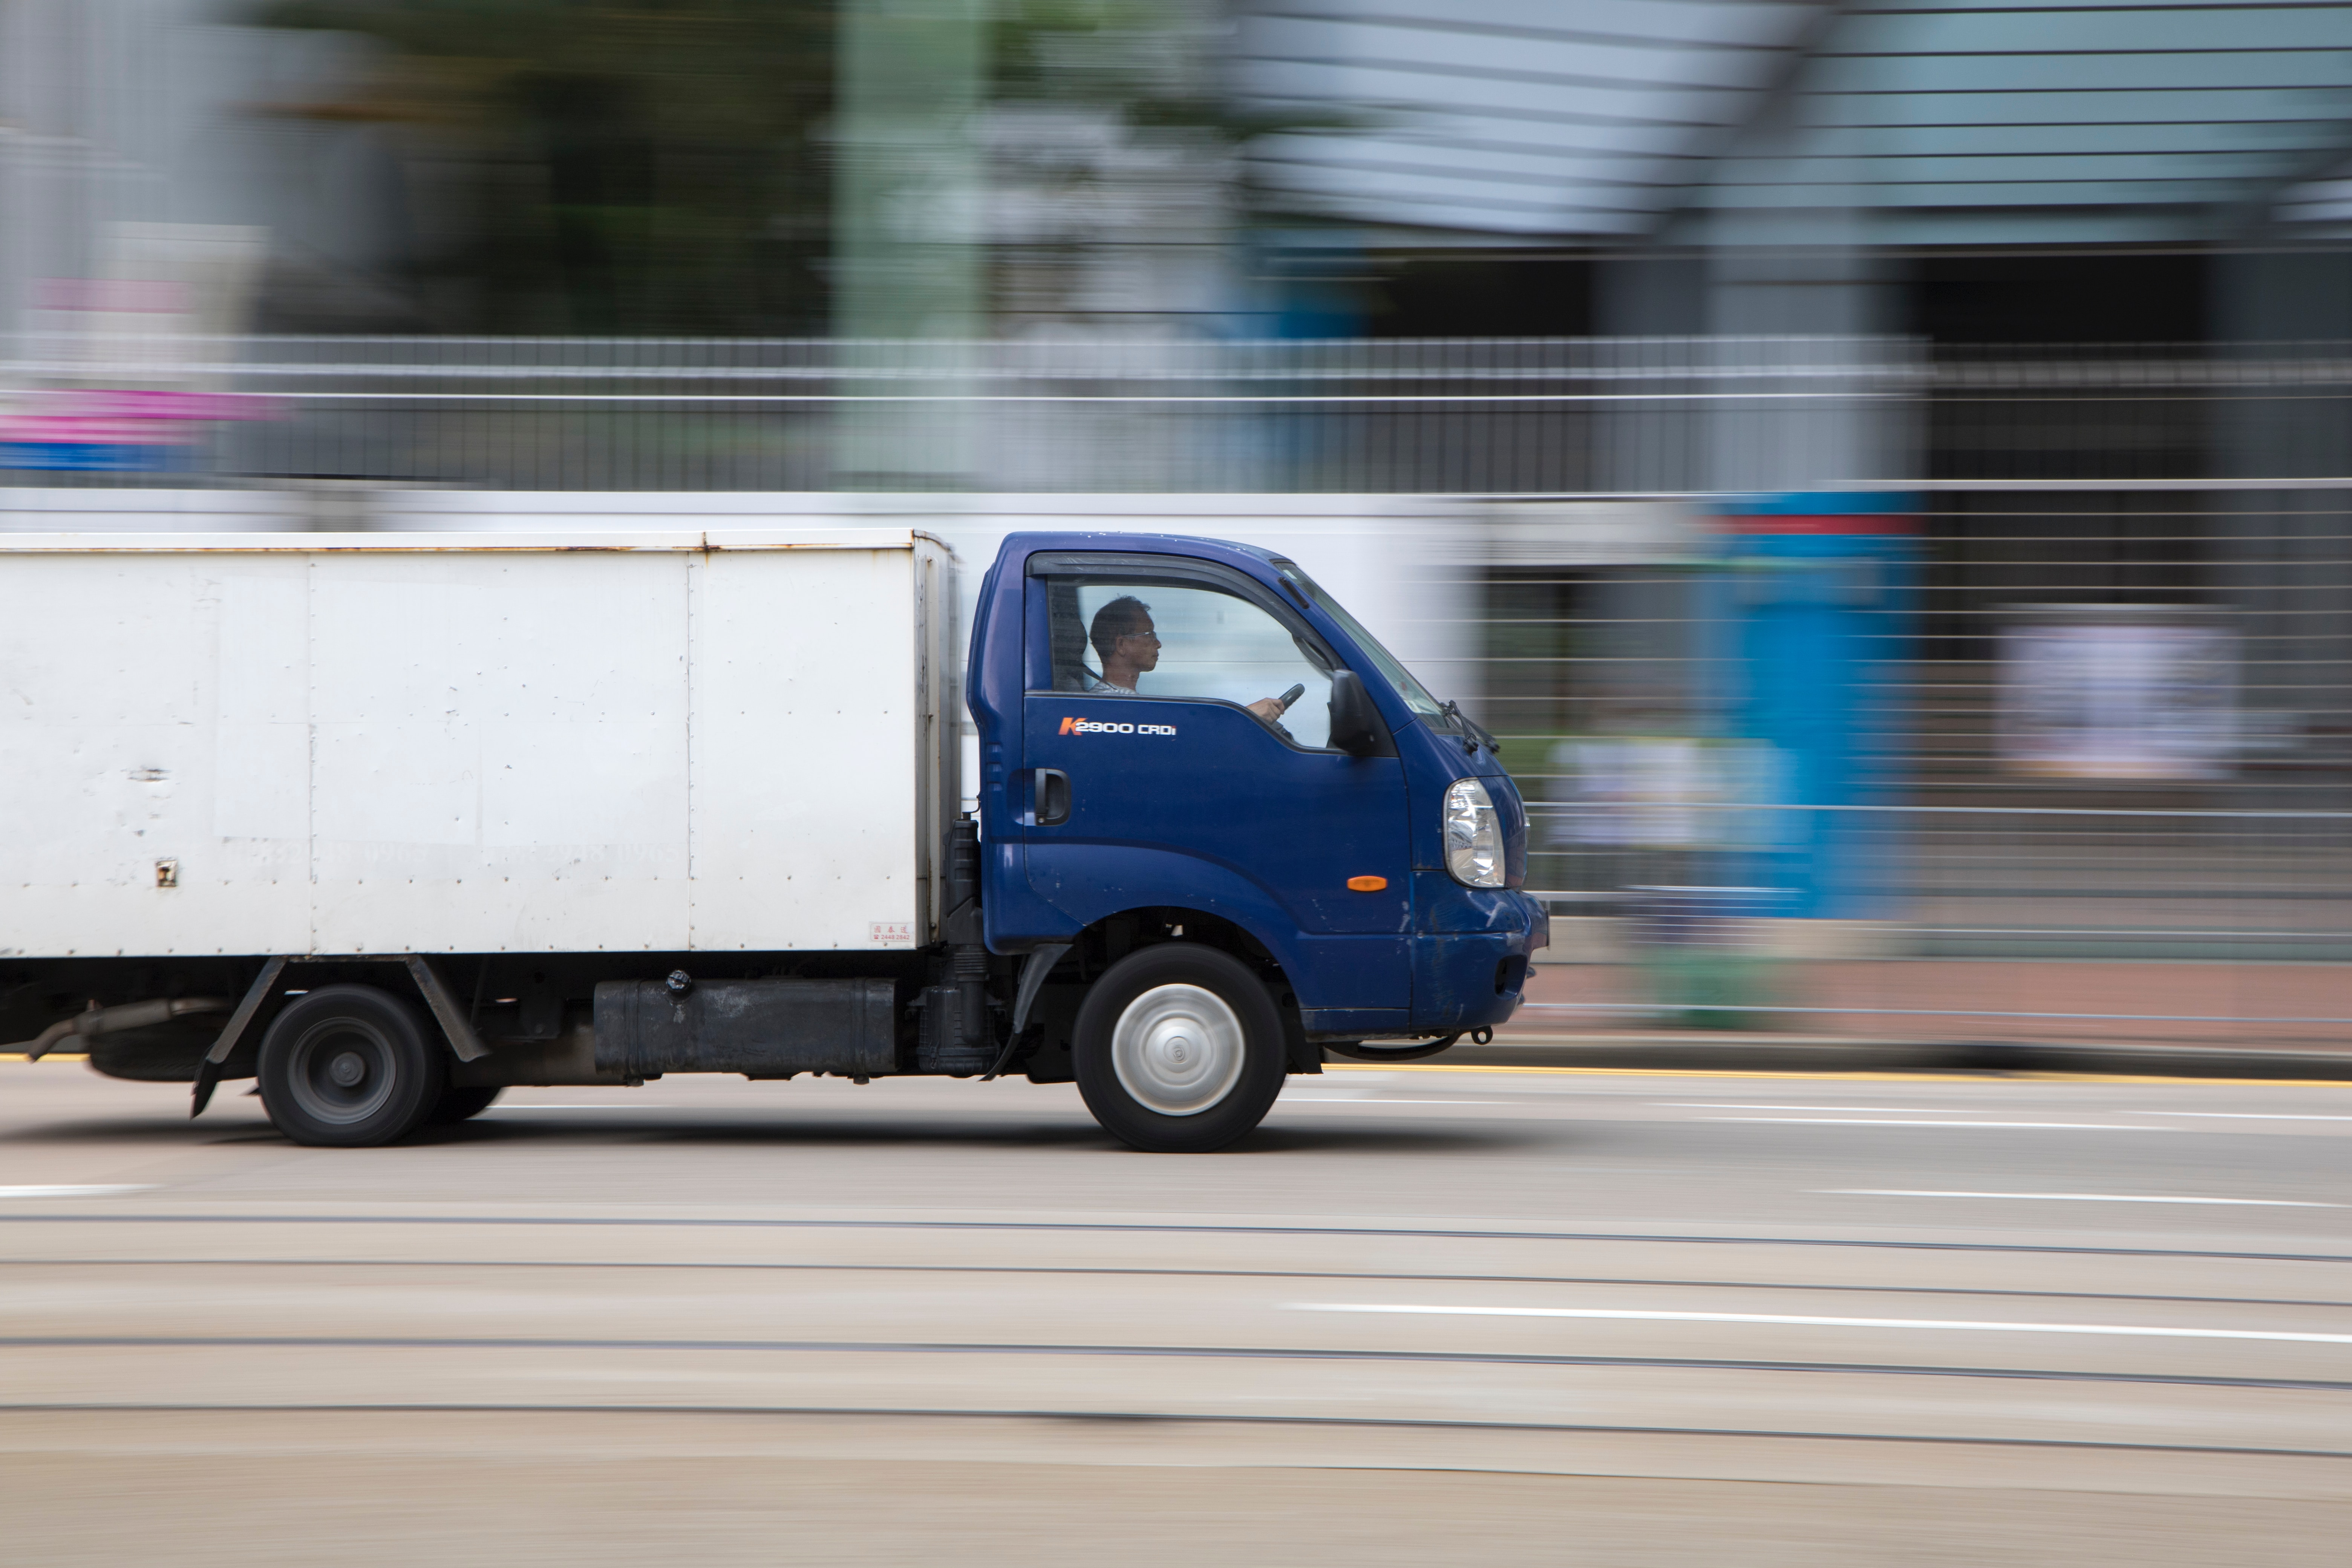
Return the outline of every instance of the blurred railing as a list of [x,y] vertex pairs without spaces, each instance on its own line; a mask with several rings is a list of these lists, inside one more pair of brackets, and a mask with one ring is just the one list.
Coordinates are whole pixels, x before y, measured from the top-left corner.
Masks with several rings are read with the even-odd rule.
[[[2103,1037],[2280,1046],[2341,1044],[2352,1029],[2352,812],[2083,806],[1633,806],[1551,799],[1531,801],[1531,878],[1591,973],[1613,977],[1538,999],[1529,1011],[1554,1026],[1583,1028],[1667,1020],[1695,1027],[1798,1028],[1900,1037]],[[1853,926],[1786,920],[1807,856],[1831,842],[1856,866]],[[1521,779],[1524,787],[1572,795],[1578,778],[1557,774]]]
[[842,485],[1031,491],[1339,491],[1495,494],[1696,493],[1840,482],[2041,483],[2246,480],[2342,476],[2352,416],[2352,342],[1935,347],[1888,337],[1266,341],[1040,339],[976,342],[783,340],[193,337],[95,331],[21,333],[0,345],[1,479],[20,483],[194,483],[278,479],[539,489],[820,489]]
[[51,335],[20,337],[0,366],[0,392],[35,399],[118,389],[191,389],[248,402],[173,437],[165,457],[99,450],[79,465],[62,440],[50,462],[5,468],[13,483],[193,483],[272,479],[530,489],[807,490],[847,487],[1036,491],[1681,492],[1736,486],[1739,454],[1767,453],[1776,468],[1859,476],[1853,437],[1878,406],[1905,406],[1919,384],[1912,347],[1884,338],[1263,342],[1037,340],[999,342],[607,339],[284,338],[143,340]]
[[1878,950],[1929,957],[2352,962],[2352,811],[2241,810],[2113,805],[2063,806],[1976,805],[1597,803],[1572,798],[1582,780],[1570,773],[1517,774],[1531,796],[1530,886],[1559,909],[1639,921],[1654,918],[1748,921],[1786,917],[1795,896],[1793,872],[1824,845],[1854,858],[1851,908],[1879,923]]

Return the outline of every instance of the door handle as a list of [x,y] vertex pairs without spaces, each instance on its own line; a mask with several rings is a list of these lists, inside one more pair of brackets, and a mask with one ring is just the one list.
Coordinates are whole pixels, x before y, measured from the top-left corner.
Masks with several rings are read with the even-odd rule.
[[1034,820],[1037,826],[1054,826],[1067,822],[1072,813],[1072,790],[1068,775],[1060,770],[1042,767],[1034,770]]

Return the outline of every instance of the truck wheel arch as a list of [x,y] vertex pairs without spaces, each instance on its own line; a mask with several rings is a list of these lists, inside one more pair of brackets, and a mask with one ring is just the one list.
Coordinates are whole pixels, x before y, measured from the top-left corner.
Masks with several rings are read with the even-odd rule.
[[[1256,971],[1282,1023],[1287,1050],[1289,1074],[1320,1074],[1322,1050],[1306,1038],[1298,1002],[1289,976],[1269,942],[1234,918],[1184,906],[1155,905],[1125,910],[1097,920],[1078,932],[1073,945],[1087,970],[1087,983],[1127,952],[1159,942],[1185,942],[1211,947],[1241,960]],[[1115,939],[1122,922],[1142,938],[1122,944]]]
[[196,1069],[190,1114],[193,1119],[205,1108],[217,1083],[226,1077],[249,1077],[251,1071],[226,1072],[233,1060],[257,1063],[259,1047],[272,1023],[288,1004],[287,991],[298,984],[307,991],[341,983],[373,986],[422,1010],[427,1037],[459,1062],[470,1062],[488,1054],[471,1025],[468,1013],[432,957],[409,953],[351,958],[278,954],[267,960]]
[[1287,1067],[1285,1042],[1272,997],[1262,987],[1257,967],[1206,942],[1171,941],[1140,945],[1116,963],[1090,987],[1076,1019],[1075,1068],[1077,1086],[1088,1110],[1106,1131],[1139,1152],[1202,1154],[1227,1147],[1257,1127],[1280,1093]]

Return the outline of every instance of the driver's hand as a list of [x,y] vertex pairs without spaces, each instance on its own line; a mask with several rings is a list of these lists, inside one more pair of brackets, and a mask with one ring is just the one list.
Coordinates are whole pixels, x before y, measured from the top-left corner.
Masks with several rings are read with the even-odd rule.
[[1285,711],[1283,705],[1276,699],[1269,698],[1247,704],[1247,710],[1267,722],[1272,723],[1278,720]]

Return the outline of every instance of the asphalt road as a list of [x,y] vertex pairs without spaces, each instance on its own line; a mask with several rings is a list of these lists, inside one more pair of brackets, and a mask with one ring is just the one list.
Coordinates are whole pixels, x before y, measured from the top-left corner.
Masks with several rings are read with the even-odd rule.
[[1112,1145],[1066,1089],[1005,1083],[671,1080],[634,1091],[517,1089],[475,1123],[395,1150],[311,1152],[281,1142],[236,1084],[194,1125],[181,1088],[113,1083],[55,1061],[0,1064],[0,1548],[10,1563],[934,1563],[1797,1564],[2014,1563],[2343,1564],[2352,1527],[2352,1087],[2277,1084],[1355,1069],[1297,1080],[1259,1135],[1218,1157],[1143,1156]]

